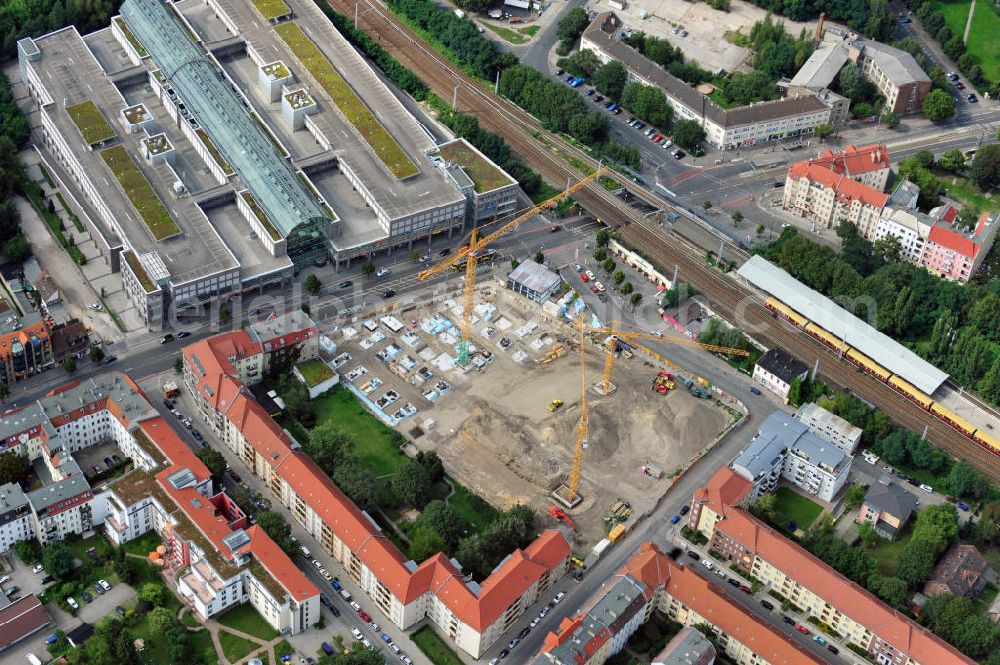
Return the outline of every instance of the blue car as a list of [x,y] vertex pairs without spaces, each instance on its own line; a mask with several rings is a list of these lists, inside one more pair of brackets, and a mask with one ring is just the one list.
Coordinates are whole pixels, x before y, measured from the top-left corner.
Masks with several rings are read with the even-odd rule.
[[749,389],[751,393],[757,395],[761,395],[761,390],[755,387],[750,387]]
[[335,590],[340,591],[342,587],[340,583],[335,579],[331,581],[331,585]]
[[955,503],[956,507],[965,512],[968,512],[970,509],[969,505],[963,502],[959,501]]
[[580,86],[584,83],[585,79],[582,77],[578,77],[571,82],[571,86],[575,88]]
[[55,634],[51,634],[46,640],[46,644],[50,644],[48,645],[54,644],[58,641],[59,637]]
[[387,644],[391,643],[392,641],[391,637],[387,634],[382,632],[381,637],[382,641],[386,643]]
[[576,77],[570,74],[571,75],[567,75],[565,79],[567,83],[568,83],[572,84],[576,79]]
[[676,514],[671,517],[670,521],[672,525],[673,525],[677,524],[680,520],[680,516]]
[[326,655],[333,655],[334,651],[333,647],[327,642],[322,642],[321,647]]

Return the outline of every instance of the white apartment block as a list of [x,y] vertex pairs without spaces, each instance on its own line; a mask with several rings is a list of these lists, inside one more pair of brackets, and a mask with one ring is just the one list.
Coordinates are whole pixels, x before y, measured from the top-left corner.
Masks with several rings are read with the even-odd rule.
[[861,440],[863,430],[844,419],[813,403],[801,405],[795,414],[795,418],[805,424],[811,432],[832,443],[849,455],[853,455]]
[[917,211],[908,211],[890,208],[885,208],[873,229],[864,229],[871,232],[861,234],[874,242],[889,236],[895,237],[899,242],[902,255],[911,262],[919,263],[923,254],[925,242],[933,225],[933,221],[927,216]]

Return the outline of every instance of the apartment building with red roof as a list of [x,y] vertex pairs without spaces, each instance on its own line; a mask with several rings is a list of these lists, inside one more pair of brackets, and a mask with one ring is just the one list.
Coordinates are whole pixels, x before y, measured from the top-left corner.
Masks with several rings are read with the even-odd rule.
[[[14,487],[1,498],[7,506],[27,504],[32,518],[30,524],[19,511],[15,519],[0,524],[4,543],[34,538],[44,543],[104,526],[108,537],[119,546],[153,529],[160,534],[168,551],[161,560],[168,577],[198,616],[207,618],[237,604],[249,601],[276,630],[297,633],[314,624],[320,617],[319,592],[266,534],[254,527],[227,494],[215,490],[207,467],[151,405],[139,386],[127,375],[112,372],[65,385],[30,405],[0,417],[0,446],[47,465],[52,481],[29,493],[15,496]],[[73,456],[76,452],[111,441],[133,462],[134,469],[98,488],[92,488]]]
[[622,650],[631,635],[657,611],[672,620],[686,626],[710,626],[713,638],[724,648],[727,656],[739,665],[804,665],[824,663],[768,623],[747,612],[714,583],[667,556],[652,542],[643,544],[610,581],[586,603],[578,614],[563,619],[558,630],[548,634],[539,653],[531,660],[532,665],[600,665]]
[[965,283],[978,271],[995,240],[1000,220],[995,214],[983,212],[977,221],[975,228],[971,230],[964,229],[952,222],[939,221],[932,226],[926,240],[918,263],[933,273],[950,280]]
[[280,502],[370,598],[387,619],[404,630],[425,619],[457,647],[477,658],[569,569],[570,545],[559,530],[544,531],[528,548],[513,551],[480,585],[468,579],[458,563],[439,554],[419,564],[404,556],[369,515],[357,507],[301,449],[299,444],[269,416],[245,387],[250,373],[239,371],[238,362],[266,371],[276,350],[303,358],[315,353],[316,336],[296,335],[294,325],[313,325],[311,321],[294,323],[270,321],[268,329],[256,333],[262,341],[259,354],[224,354],[231,340],[220,343],[215,337],[196,342],[183,349],[184,379],[196,401],[201,418],[268,487],[274,500]]
[[737,481],[735,472],[723,466],[692,498],[688,526],[709,538],[710,547],[776,592],[834,629],[857,647],[866,650],[874,662],[913,665],[974,664],[973,660],[903,614],[889,607],[862,587],[848,579],[798,545],[756,519],[746,509],[745,502],[750,490],[749,483]]
[[855,223],[861,235],[866,236],[877,226],[882,211],[890,197],[884,193],[890,173],[890,161],[887,149],[884,145],[874,144],[860,148],[849,145],[842,152],[822,151],[818,157],[793,164],[788,169],[783,196],[783,209],[794,212],[824,228],[834,228],[843,220]]

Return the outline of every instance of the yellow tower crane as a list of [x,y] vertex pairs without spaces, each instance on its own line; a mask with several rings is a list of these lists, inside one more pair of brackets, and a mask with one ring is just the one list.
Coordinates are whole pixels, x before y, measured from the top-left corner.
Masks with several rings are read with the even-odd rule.
[[637,331],[629,331],[611,327],[598,328],[586,327],[588,332],[610,337],[606,343],[607,353],[605,360],[601,387],[606,395],[610,390],[612,373],[615,355],[618,347],[618,339],[622,339],[635,345],[644,351],[653,354],[649,350],[639,344],[635,340],[640,339],[653,340],[666,344],[699,348],[709,351],[729,355],[748,356],[750,352],[746,350],[703,343],[692,340],[673,337],[662,337],[656,334]]
[[422,282],[451,267],[457,261],[466,260],[462,322],[461,328],[462,338],[459,348],[458,363],[463,366],[467,364],[471,335],[473,302],[475,293],[476,269],[479,252],[501,236],[516,228],[525,221],[546,209],[553,207],[566,197],[584,187],[604,173],[607,168],[602,166],[593,173],[583,178],[556,195],[531,208],[507,222],[487,235],[477,238],[479,229],[473,228],[468,245],[461,247],[454,258],[448,258],[419,273],[418,277]]
[[578,426],[577,439],[574,453],[573,464],[569,480],[567,498],[571,506],[575,503],[579,486],[584,448],[587,442],[589,421],[588,423],[587,390],[585,364],[585,341],[586,329],[581,316],[580,323],[580,368],[581,390],[581,414]]

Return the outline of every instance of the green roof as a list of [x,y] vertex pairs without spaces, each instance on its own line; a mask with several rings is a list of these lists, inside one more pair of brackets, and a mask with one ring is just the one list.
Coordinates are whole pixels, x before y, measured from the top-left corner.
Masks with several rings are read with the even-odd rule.
[[243,191],[241,195],[262,225],[268,232],[273,241],[278,241],[282,239],[281,235],[274,226],[270,220],[249,191]]
[[197,128],[196,132],[211,156],[222,169],[227,176],[234,173],[232,166],[224,159],[217,147],[212,141],[203,128]]
[[148,294],[156,291],[158,287],[151,279],[133,251],[128,251],[123,254],[123,257],[139,281],[141,285]]
[[463,142],[459,140],[440,147],[439,152],[440,156],[447,161],[461,166],[472,181],[477,193],[484,193],[512,183],[512,179],[502,171]]
[[68,114],[81,133],[86,143],[90,145],[112,138],[117,134],[106,120],[100,110],[93,101],[87,100],[65,108]]
[[119,16],[114,19],[117,24],[126,38],[134,48],[139,56],[144,59],[148,54],[146,50],[134,35],[124,20],[124,19]]
[[141,170],[137,166],[123,146],[118,145],[101,151],[101,156],[113,173],[129,199],[145,222],[157,241],[181,233],[179,228]]
[[275,30],[305,67],[313,75],[347,119],[359,132],[390,172],[399,180],[419,174],[418,169],[351,87],[340,75],[329,60],[295,23],[290,22],[277,26]]
[[284,0],[251,0],[254,6],[266,20],[272,20],[290,14],[291,10]]
[[333,370],[328,365],[318,358],[315,358],[310,360],[302,362],[296,365],[309,387],[314,387],[334,376]]

